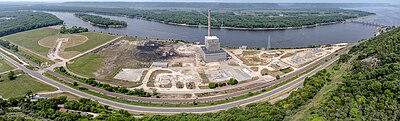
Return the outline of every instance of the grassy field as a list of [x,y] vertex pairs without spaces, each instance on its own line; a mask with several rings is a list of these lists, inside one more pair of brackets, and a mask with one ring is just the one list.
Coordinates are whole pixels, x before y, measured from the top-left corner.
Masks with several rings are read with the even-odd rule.
[[67,64],[68,69],[74,72],[75,73],[79,74],[83,76],[94,78],[96,76],[92,73],[94,72],[98,70],[98,69],[102,67],[103,63],[103,57],[102,57],[99,55],[92,54],[88,54],[88,55],[83,56],[74,60],[73,63],[69,64]]
[[40,92],[48,92],[55,91],[58,89],[56,88],[38,81],[35,79],[25,74],[20,75],[14,80],[8,80],[7,75],[8,74],[5,74],[0,77],[2,77],[1,79],[5,81],[0,82],[0,95],[4,97],[2,98],[7,98],[23,96],[27,93],[26,92],[30,90],[35,93]]
[[24,47],[28,49],[36,52],[45,56],[50,49],[39,45],[38,42],[41,39],[49,36],[53,36],[58,34],[59,32],[59,30],[50,28],[42,28],[40,29],[32,30],[30,31],[22,32],[4,37],[5,40],[10,41]]
[[135,41],[140,40],[136,37],[129,36],[123,37],[118,40],[126,40],[131,41]]
[[14,69],[14,67],[8,62],[2,58],[0,56],[0,73],[3,72],[9,71]]
[[48,60],[50,59],[44,58],[42,57],[28,51],[29,50],[20,49],[18,52],[18,54],[35,63],[40,65],[47,62],[47,64],[51,65],[55,63],[55,62]]
[[80,35],[84,35],[84,36],[88,37],[88,41],[80,45],[72,47],[65,49],[65,51],[73,51],[84,52],[109,41],[117,37],[116,35],[110,35],[104,34],[93,32],[88,32],[84,33],[80,33]]
[[57,45],[58,44],[57,39],[62,38],[68,38],[68,41],[65,45],[64,43],[65,48],[73,47],[74,46],[79,45],[86,42],[87,38],[85,36],[74,34],[58,34],[56,35],[43,38],[42,39],[38,41],[39,45],[49,48],[55,48]]

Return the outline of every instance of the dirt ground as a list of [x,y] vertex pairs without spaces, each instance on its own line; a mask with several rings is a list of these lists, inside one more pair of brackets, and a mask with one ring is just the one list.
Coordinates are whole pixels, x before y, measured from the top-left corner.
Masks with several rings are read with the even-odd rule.
[[55,48],[57,45],[58,44],[57,41],[58,38],[68,38],[68,42],[65,44],[62,45],[66,48],[76,46],[85,43],[88,39],[88,38],[82,35],[66,34],[68,35],[62,34],[58,34],[60,35],[51,36],[44,38],[38,41],[39,45],[43,46],[44,47],[51,48]]
[[[244,51],[240,54],[236,55],[239,59],[241,59],[244,63],[245,64],[249,66],[251,66],[266,65],[272,61],[272,58],[266,57],[264,57],[265,53],[270,51],[268,51],[253,50],[249,51]],[[280,55],[275,55],[278,56]]]
[[284,75],[284,73],[280,71],[270,71],[267,69],[262,69],[261,72],[262,75],[269,75],[275,77],[278,75],[281,76],[279,75]]
[[[157,43],[146,41],[140,40],[136,41],[120,40],[101,49],[94,51],[94,55],[99,55],[104,58],[103,61],[104,63],[102,67],[93,73],[98,80],[103,81],[107,83],[115,84],[123,86],[132,86],[132,82],[114,79],[114,77],[120,70],[125,69],[132,69],[149,68],[152,62],[161,61],[166,61],[171,59],[175,57],[170,54],[172,46],[168,45],[162,45]],[[136,85],[138,84],[133,84]]]

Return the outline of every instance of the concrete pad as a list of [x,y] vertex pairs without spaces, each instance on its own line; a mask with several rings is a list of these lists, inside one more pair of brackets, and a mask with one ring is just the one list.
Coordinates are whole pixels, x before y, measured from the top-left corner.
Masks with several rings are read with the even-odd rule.
[[229,74],[230,73],[233,78],[238,80],[239,82],[249,80],[253,77],[250,76],[246,73],[238,69],[231,69],[233,70],[227,70]]
[[123,69],[122,71],[117,74],[114,78],[117,79],[131,81],[135,82],[139,82],[142,75],[145,70],[146,69]]

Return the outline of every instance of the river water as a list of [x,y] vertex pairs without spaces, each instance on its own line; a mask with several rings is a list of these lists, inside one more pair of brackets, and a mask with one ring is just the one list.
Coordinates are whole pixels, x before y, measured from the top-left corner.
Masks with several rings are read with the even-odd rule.
[[[337,24],[327,25],[310,28],[287,30],[256,31],[231,30],[225,29],[213,29],[212,34],[220,37],[221,45],[225,46],[238,47],[244,45],[251,47],[268,47],[268,36],[271,36],[271,48],[278,48],[301,47],[312,45],[332,44],[345,42],[348,43],[356,42],[361,39],[372,37],[377,29],[376,27],[354,23],[341,23]],[[81,26],[99,32],[142,37],[165,39],[172,39],[176,40],[178,39],[193,42],[204,42],[204,37],[207,33],[207,28],[189,27],[169,25],[150,21],[112,16],[102,16],[118,20],[127,21],[128,27],[124,28],[102,28],[94,26],[73,16],[73,13],[57,12],[49,12],[64,20],[67,26]],[[400,10],[391,8],[390,9],[378,8],[360,8],[360,9],[377,13],[377,16],[365,19],[363,20],[370,22],[376,22],[387,25],[400,25],[400,19],[398,16],[390,17],[394,15],[398,15]],[[386,12],[391,9],[391,14]]]

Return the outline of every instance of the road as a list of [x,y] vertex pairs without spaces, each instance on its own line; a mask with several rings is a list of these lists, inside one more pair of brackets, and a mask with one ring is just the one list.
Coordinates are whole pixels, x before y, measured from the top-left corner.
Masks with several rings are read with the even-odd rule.
[[[124,104],[97,97],[77,90],[67,86],[58,82],[45,77],[39,73],[28,69],[24,66],[15,61],[2,53],[0,53],[1,58],[2,57],[26,73],[37,79],[46,83],[53,86],[57,87],[59,90],[69,92],[78,96],[98,101],[99,103],[113,107],[113,108],[122,109],[135,112],[163,113],[179,113],[183,112],[190,113],[200,113],[213,112],[221,110],[224,110],[238,106],[244,105],[255,102],[263,100],[291,88],[300,84],[304,81],[304,79],[314,74],[328,66],[337,60],[339,57],[337,56],[331,59],[309,73],[302,76],[287,84],[265,93],[248,98],[241,100],[229,103],[218,105],[203,107],[179,108],[155,107],[147,107],[131,105]],[[266,88],[264,87],[258,87],[261,88]]]

